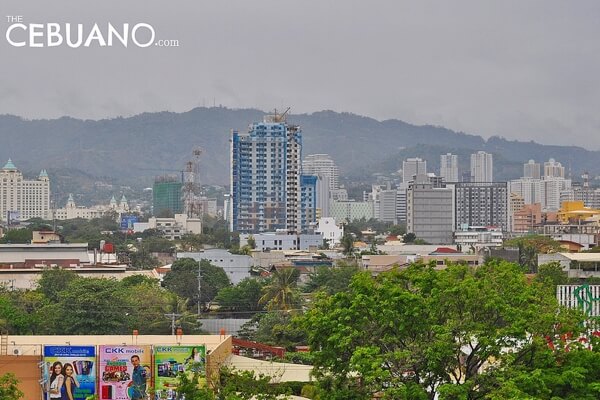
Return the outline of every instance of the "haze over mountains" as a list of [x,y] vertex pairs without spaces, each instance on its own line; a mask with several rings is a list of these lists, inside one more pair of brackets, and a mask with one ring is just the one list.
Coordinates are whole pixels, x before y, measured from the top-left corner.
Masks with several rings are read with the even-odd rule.
[[[192,156],[192,147],[201,146],[204,150],[201,160],[202,183],[229,184],[229,141],[231,129],[246,130],[249,123],[262,120],[264,112],[256,109],[213,108],[198,108],[182,113],[165,112],[140,114],[132,117],[97,120],[80,120],[67,117],[51,120],[25,120],[19,117],[7,115],[0,116],[0,160],[5,161],[10,157],[25,172],[36,172],[43,168],[62,176],[76,174],[93,179],[97,177],[111,177],[123,182],[151,183],[153,175],[176,174]],[[430,171],[437,171],[440,154],[448,152],[459,154],[461,169],[468,168],[469,154],[479,149],[494,153],[494,172],[496,180],[514,179],[522,175],[522,163],[532,158],[539,162],[554,158],[561,162],[577,179],[585,169],[593,176],[600,175],[600,152],[588,150],[582,147],[545,145],[532,142],[509,141],[495,136],[486,141],[479,136],[455,132],[442,127],[412,125],[398,120],[381,121],[353,114],[322,111],[310,114],[290,115],[287,122],[300,125],[303,131],[304,154],[329,153],[341,168],[341,174],[367,179],[374,172],[389,173],[400,168],[402,158],[418,156],[427,159]]]

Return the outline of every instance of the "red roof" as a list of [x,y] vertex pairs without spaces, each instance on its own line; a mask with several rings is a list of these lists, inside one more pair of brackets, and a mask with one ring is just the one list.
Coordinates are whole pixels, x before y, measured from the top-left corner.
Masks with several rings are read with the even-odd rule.
[[439,247],[432,253],[450,253],[454,254],[457,253],[461,253],[455,249],[446,247]]

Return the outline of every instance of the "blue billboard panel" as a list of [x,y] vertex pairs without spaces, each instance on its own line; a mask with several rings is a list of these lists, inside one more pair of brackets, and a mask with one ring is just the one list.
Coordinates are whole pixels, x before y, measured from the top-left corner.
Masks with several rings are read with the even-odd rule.
[[120,225],[120,229],[123,231],[129,230],[133,229],[134,223],[138,222],[138,216],[134,215],[123,215],[121,216]]
[[45,400],[58,399],[64,399],[83,400],[96,394],[96,351],[95,346],[44,346],[44,361],[45,365],[43,369],[45,374],[44,378]]

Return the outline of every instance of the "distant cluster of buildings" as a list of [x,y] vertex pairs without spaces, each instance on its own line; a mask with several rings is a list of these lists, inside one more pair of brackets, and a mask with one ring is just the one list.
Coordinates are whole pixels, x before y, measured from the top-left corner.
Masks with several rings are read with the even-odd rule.
[[[459,171],[459,155],[449,153],[440,155],[439,175],[430,171],[426,160],[414,157],[403,160],[397,181],[372,185],[371,191],[363,193],[363,199],[349,199],[346,189],[341,186],[339,168],[328,154],[311,154],[303,157],[302,131],[299,126],[288,123],[284,115],[266,115],[263,121],[250,124],[246,132],[232,131],[230,142],[230,193],[225,196],[223,209],[218,208],[216,199],[205,198],[189,188],[195,174],[180,178],[164,176],[156,179],[152,188],[154,217],[143,223],[134,221],[127,227],[136,231],[158,228],[168,239],[179,239],[187,233],[202,233],[202,215],[222,216],[227,220],[231,231],[246,235],[314,235],[333,244],[338,243],[343,233],[343,223],[359,219],[375,219],[396,224],[405,223],[408,231],[423,241],[434,244],[465,244],[476,248],[498,244],[508,235],[536,232],[553,235],[568,234],[598,235],[598,210],[600,206],[600,190],[590,187],[588,173],[583,174],[583,184],[574,183],[565,174],[565,167],[552,158],[542,164],[531,159],[523,165],[523,177],[506,182],[495,181],[493,155],[484,151],[477,151],[470,155],[470,167],[465,171]],[[126,216],[131,210],[124,195],[119,202],[113,197],[108,205],[89,207],[77,206],[71,195],[64,208],[51,210],[48,174],[43,169],[36,180],[26,180],[10,159],[0,171],[0,217],[4,222],[35,217],[50,219],[97,218],[112,212]],[[599,242],[595,236],[577,239],[587,245]],[[279,240],[268,248],[281,248]]]
[[[333,218],[334,225],[359,219],[374,219],[397,224],[406,222],[407,230],[426,242],[434,244],[457,244],[477,248],[500,245],[505,236],[543,230],[544,225],[568,224],[574,218],[564,217],[570,212],[571,217],[577,215],[577,223],[582,224],[582,210],[587,209],[590,213],[585,223],[593,222],[594,210],[600,208],[600,189],[591,189],[586,174],[582,186],[574,185],[565,175],[565,168],[553,158],[542,164],[531,160],[524,164],[522,178],[506,182],[495,181],[493,155],[484,151],[478,151],[470,155],[470,169],[460,174],[458,155],[449,153],[440,155],[439,175],[428,171],[426,159],[410,158],[403,161],[398,185],[376,185],[359,200],[349,199],[346,190],[339,185],[339,169],[327,154],[310,154],[301,161],[302,139],[300,127],[288,124],[283,116],[269,115],[261,123],[252,123],[246,133],[233,131],[231,137],[231,192],[225,203],[225,215],[229,222],[231,230],[245,234],[299,235],[316,233],[320,218]],[[595,236],[587,242],[598,242]],[[599,232],[595,227],[592,234],[596,236]],[[573,213],[574,209],[580,209],[578,214]]]

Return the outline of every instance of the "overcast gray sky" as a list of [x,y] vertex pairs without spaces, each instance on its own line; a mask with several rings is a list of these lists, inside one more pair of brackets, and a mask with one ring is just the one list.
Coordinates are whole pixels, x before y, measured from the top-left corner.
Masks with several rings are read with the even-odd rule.
[[[181,112],[197,106],[219,104],[233,108],[255,107],[266,110],[290,105],[295,114],[323,110],[347,111],[380,119],[396,118],[417,124],[434,124],[487,137],[497,135],[512,139],[600,148],[600,1],[528,0],[417,0],[411,1],[389,0],[196,0],[162,1],[151,0],[45,1],[2,0],[0,48],[2,71],[0,75],[0,112],[35,118],[69,116],[93,119],[165,110]],[[180,47],[112,48],[35,48],[10,46],[4,36],[9,26],[6,15],[23,15],[23,23],[84,23],[84,36],[96,21],[106,33],[106,24],[149,22],[156,30],[156,39],[178,39]]]

